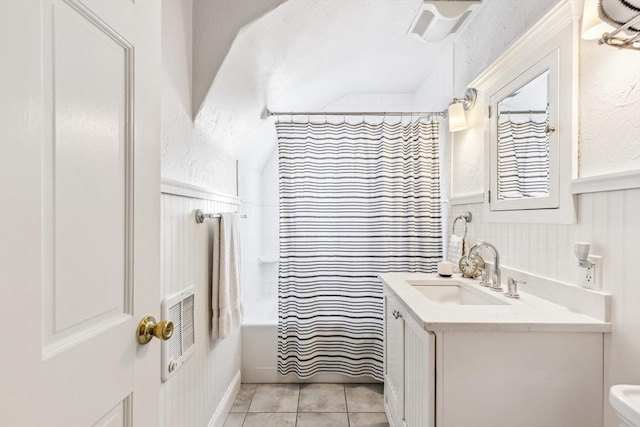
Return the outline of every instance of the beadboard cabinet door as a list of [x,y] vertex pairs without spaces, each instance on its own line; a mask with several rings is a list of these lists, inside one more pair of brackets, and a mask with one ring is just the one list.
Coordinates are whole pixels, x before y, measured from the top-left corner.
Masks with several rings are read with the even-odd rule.
[[399,427],[404,417],[404,321],[400,314],[400,307],[395,298],[388,296],[385,299],[385,371],[384,376],[385,398],[385,402],[389,410],[391,418],[391,423]]
[[386,295],[385,302],[385,400],[390,424],[395,427],[434,427],[435,421],[435,335],[424,330],[402,307],[394,297]]
[[436,375],[435,366],[435,360],[436,342],[434,334],[423,329],[411,318],[407,316],[404,322],[404,367],[405,371],[404,386],[404,418],[406,427],[435,427],[435,379]]

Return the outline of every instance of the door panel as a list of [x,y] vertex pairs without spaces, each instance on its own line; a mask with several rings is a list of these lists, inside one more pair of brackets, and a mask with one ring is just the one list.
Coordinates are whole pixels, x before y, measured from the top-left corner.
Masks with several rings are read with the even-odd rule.
[[124,427],[131,424],[131,399],[130,396],[120,402],[91,427]]
[[0,59],[2,64],[0,109],[0,235],[0,334],[2,341],[0,363],[0,425],[111,426],[158,425],[159,345],[155,340],[143,347],[136,343],[135,332],[138,321],[146,314],[159,315],[159,134],[160,4],[155,0],[81,2],[76,0],[4,1],[0,2]]
[[45,300],[44,330],[48,332],[44,342],[52,346],[63,340],[85,334],[95,328],[117,323],[126,315],[131,315],[131,254],[128,248],[132,246],[130,229],[132,220],[131,177],[132,120],[129,87],[133,87],[130,60],[132,47],[119,39],[118,35],[67,2],[47,5],[44,10],[44,93],[53,97],[45,105],[44,124],[52,130],[45,135],[43,183],[45,256]]

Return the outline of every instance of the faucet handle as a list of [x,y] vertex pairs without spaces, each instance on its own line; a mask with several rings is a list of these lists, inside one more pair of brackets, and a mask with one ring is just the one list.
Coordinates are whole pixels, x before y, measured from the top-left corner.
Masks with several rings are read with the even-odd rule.
[[491,290],[495,292],[502,292],[503,290],[502,286],[501,285],[501,272],[499,269],[495,268],[493,269],[492,278],[492,283],[490,289]]
[[505,294],[506,297],[513,298],[518,298],[520,297],[517,291],[518,284],[526,284],[526,281],[515,279],[511,277],[509,277],[507,283],[507,291]]
[[481,279],[480,286],[486,287],[490,287],[491,285],[490,281],[489,279],[491,275],[489,267],[485,267],[485,268],[480,267],[479,269],[481,273]]

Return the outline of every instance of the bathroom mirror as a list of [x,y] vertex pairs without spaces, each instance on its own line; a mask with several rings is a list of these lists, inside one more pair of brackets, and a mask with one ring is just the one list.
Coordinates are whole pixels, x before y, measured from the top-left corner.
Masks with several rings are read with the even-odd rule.
[[497,103],[497,200],[549,197],[550,187],[550,170],[549,135],[551,131],[548,112],[549,98],[549,69],[542,73]]
[[484,121],[484,150],[485,182],[484,203],[485,219],[490,222],[575,223],[575,201],[570,189],[571,183],[577,172],[577,73],[578,19],[569,3],[560,3],[511,46],[468,86],[477,88],[487,114]]
[[[497,95],[495,135],[495,180],[496,188],[495,197],[498,202],[524,199],[528,200],[535,199],[528,207],[557,207],[557,197],[552,197],[550,178],[557,175],[551,171],[550,139],[554,128],[550,124],[549,106],[550,102],[549,89],[550,70],[546,69],[531,78],[519,78]],[[496,209],[509,209],[508,205],[496,204]],[[522,84],[512,91],[510,87]],[[526,72],[526,77],[536,72]],[[505,91],[509,93],[502,97]]]

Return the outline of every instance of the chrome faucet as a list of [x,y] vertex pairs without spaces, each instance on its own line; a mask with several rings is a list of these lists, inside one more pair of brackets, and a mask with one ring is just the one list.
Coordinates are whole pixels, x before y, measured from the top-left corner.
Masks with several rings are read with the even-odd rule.
[[485,247],[489,249],[493,252],[494,258],[494,265],[492,279],[490,289],[497,292],[502,292],[500,264],[499,259],[500,259],[499,254],[497,248],[493,245],[487,242],[483,242],[475,245],[469,249],[469,256],[472,256],[479,248]]

